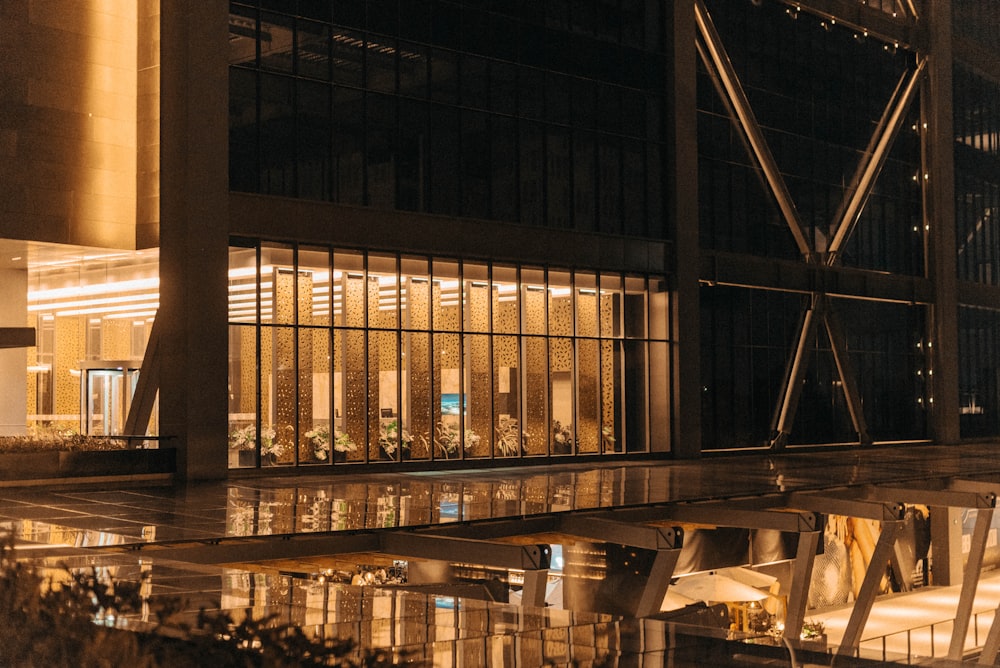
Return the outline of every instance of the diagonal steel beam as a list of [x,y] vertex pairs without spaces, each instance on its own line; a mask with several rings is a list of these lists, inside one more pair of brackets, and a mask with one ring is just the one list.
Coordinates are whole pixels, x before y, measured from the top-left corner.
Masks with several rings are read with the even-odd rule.
[[948,658],[953,661],[962,661],[966,639],[976,593],[979,582],[986,545],[994,513],[994,508],[978,510],[972,537],[969,554],[966,565],[949,648]]
[[155,403],[156,396],[159,389],[160,373],[160,332],[163,326],[158,313],[153,321],[139,373],[136,386],[124,425],[124,434],[129,435],[145,435],[149,427],[149,423]]
[[811,531],[799,533],[790,590],[786,606],[785,631],[787,636],[793,638],[799,638],[804,621],[815,558],[821,535],[821,531]]
[[838,261],[840,252],[852,233],[870,196],[876,180],[883,167],[910,105],[915,97],[927,59],[920,59],[914,71],[903,75],[887,105],[866,150],[865,155],[853,179],[848,196],[842,204],[835,220],[836,230],[828,248],[827,264],[832,265]]
[[705,52],[710,60],[704,64],[716,73],[727,95],[728,102],[739,119],[740,128],[745,134],[753,151],[753,156],[757,161],[771,189],[780,210],[792,234],[801,255],[812,262],[813,250],[803,230],[800,218],[783,177],[780,172],[742,86],[703,0],[695,0],[695,20],[705,45]]
[[636,607],[635,616],[639,618],[651,616],[657,614],[660,610],[681,551],[679,547],[658,550],[642,593]]
[[863,630],[869,616],[888,561],[903,521],[886,521],[882,523],[882,528],[846,627],[837,651],[837,657],[852,655],[858,647]]
[[805,310],[800,327],[797,345],[789,366],[780,402],[775,416],[772,439],[770,445],[773,450],[780,450],[784,448],[791,432],[802,389],[802,383],[808,364],[807,356],[814,345],[816,333],[817,308],[822,306],[818,295],[814,293],[809,307]]
[[1000,607],[994,612],[994,617],[977,663],[980,665],[995,665],[996,660],[1000,646]]
[[821,298],[824,303],[822,311],[824,323],[837,369],[841,382],[841,388],[844,394],[853,426],[862,445],[869,445],[873,442],[868,431],[860,395],[856,382],[856,377],[847,350],[846,338],[843,333],[836,315],[828,305],[828,299],[825,295]]

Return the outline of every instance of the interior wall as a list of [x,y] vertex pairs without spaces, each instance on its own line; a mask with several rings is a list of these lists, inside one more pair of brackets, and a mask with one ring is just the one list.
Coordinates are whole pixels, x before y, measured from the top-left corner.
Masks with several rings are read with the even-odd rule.
[[[27,384],[25,349],[21,348],[0,349],[0,421],[0,436],[24,435],[26,430]],[[27,319],[27,271],[19,269],[0,270],[0,327],[24,327]]]

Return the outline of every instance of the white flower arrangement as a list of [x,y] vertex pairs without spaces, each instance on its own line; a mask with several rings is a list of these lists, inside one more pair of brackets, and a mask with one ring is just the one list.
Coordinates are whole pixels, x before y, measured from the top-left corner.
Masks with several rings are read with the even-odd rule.
[[[305,433],[305,437],[309,439],[313,447],[314,457],[320,461],[325,461],[329,456],[331,444],[331,433],[329,425],[322,424]],[[340,453],[353,452],[357,450],[357,446],[347,433],[337,431],[333,433],[332,443],[334,451]]]
[[330,430],[328,425],[323,424],[315,427],[305,433],[305,437],[312,443],[314,457],[318,460],[325,461],[329,455],[330,441]]
[[339,431],[335,431],[334,444],[334,451],[343,453],[357,451],[357,446],[348,433]]
[[379,440],[379,444],[386,454],[392,456],[400,446],[401,448],[408,449],[412,446],[413,439],[412,435],[405,429],[400,429],[397,419],[380,425]]
[[556,419],[553,423],[553,439],[556,444],[567,451],[572,450],[573,440],[572,424],[568,424],[564,426]]
[[[444,426],[440,421],[435,428],[434,443],[441,449],[445,457],[449,458],[457,453],[461,449],[463,441],[462,433],[457,426],[450,424]],[[480,442],[481,438],[473,429],[466,429],[464,433],[464,448],[467,452]]]
[[[237,450],[250,451],[256,449],[257,435],[256,426],[252,424],[242,428],[234,430],[230,435],[230,447]],[[280,455],[283,447],[275,442],[275,430],[270,427],[263,427],[260,434],[261,450],[263,454],[269,454]]]

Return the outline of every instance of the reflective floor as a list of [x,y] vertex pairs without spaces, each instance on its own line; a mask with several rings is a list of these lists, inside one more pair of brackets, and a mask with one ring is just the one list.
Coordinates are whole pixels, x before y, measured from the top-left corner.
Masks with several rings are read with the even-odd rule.
[[[364,643],[408,648],[438,665],[542,665],[542,659],[553,659],[553,665],[588,665],[603,656],[634,657],[618,665],[684,665],[685,647],[700,646],[701,640],[685,643],[662,622],[590,612],[514,606],[415,588],[354,586],[327,580],[322,572],[256,568],[245,563],[295,558],[296,537],[314,536],[337,541],[337,536],[459,523],[488,526],[489,522],[595,510],[777,495],[789,492],[958,477],[1000,482],[999,445],[881,447],[832,452],[791,452],[787,454],[714,457],[690,462],[572,464],[450,472],[247,478],[170,487],[122,487],[114,489],[0,489],[0,527],[15,531],[21,554],[46,566],[99,567],[115,578],[133,579],[150,572],[151,595],[183,597],[192,612],[200,607],[238,611],[248,607],[256,614],[279,612],[282,619],[332,635],[350,635]],[[202,558],[178,559],[192,545],[191,555],[204,555],[221,545],[243,549],[243,558],[224,563]],[[780,657],[784,647],[760,649]]]

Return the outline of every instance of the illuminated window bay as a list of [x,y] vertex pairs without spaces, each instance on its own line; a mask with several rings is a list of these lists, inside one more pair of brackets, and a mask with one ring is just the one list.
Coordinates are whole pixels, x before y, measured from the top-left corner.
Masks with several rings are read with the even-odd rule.
[[229,312],[229,399],[230,467],[319,466],[377,462],[478,460],[634,453],[668,450],[667,393],[660,389],[667,377],[667,297],[661,277],[600,273],[250,241],[230,249]]

